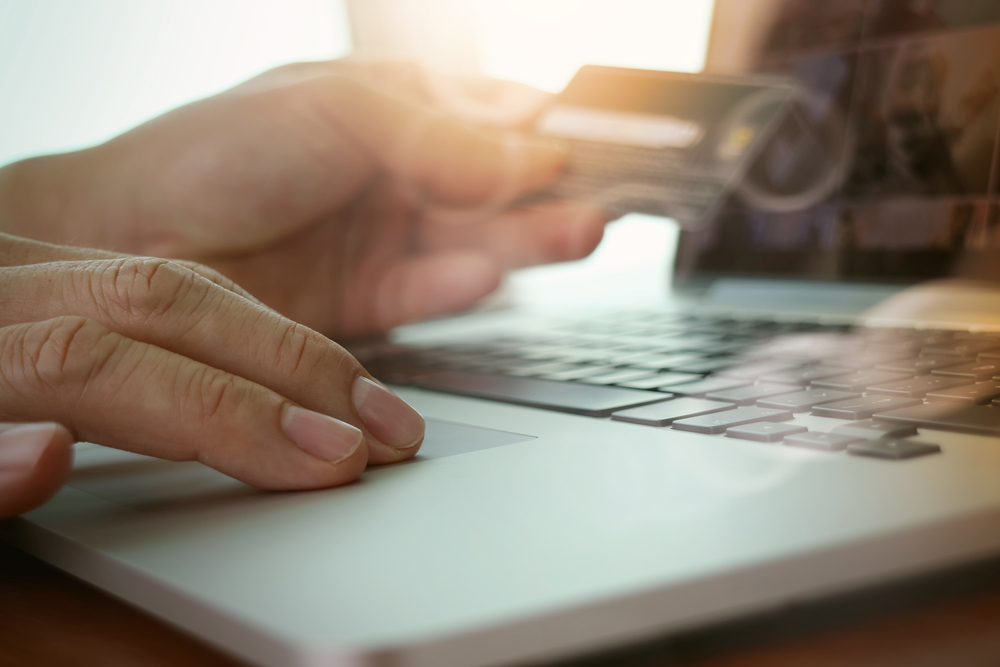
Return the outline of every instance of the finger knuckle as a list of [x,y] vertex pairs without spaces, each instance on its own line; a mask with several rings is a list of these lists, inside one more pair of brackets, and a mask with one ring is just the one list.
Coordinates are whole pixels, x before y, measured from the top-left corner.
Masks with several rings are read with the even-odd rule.
[[233,281],[217,270],[208,266],[189,260],[170,260],[171,263],[188,270],[211,281],[224,286],[234,284]]
[[122,338],[96,321],[82,317],[62,317],[30,325],[25,330],[17,345],[5,346],[5,376],[12,376],[34,382],[45,390],[61,390],[84,387],[96,376],[101,374],[115,355],[121,344]]
[[161,320],[182,304],[203,299],[207,290],[195,272],[175,261],[156,258],[139,257],[122,259],[107,263],[103,271],[98,272],[94,285],[95,298],[107,315],[114,319],[124,317],[131,321],[149,324]]
[[228,291],[236,294],[258,305],[262,305],[260,301],[232,279],[221,272],[208,266],[187,260],[171,260],[176,264],[184,268],[188,269],[195,274]]
[[345,350],[332,341],[305,326],[289,321],[282,322],[283,329],[280,342],[276,349],[276,357],[273,361],[277,367],[283,369],[291,377],[299,377],[304,374],[315,373],[319,366],[326,372],[337,375],[349,374],[357,363]]
[[241,407],[249,400],[249,395],[234,376],[210,367],[202,366],[189,376],[184,386],[179,387],[179,393],[185,405],[182,410],[189,422],[205,427],[220,420],[226,421],[235,417],[241,412]]
[[308,336],[302,331],[303,327],[296,324],[289,324],[284,327],[280,343],[277,348],[277,363],[278,367],[287,369],[289,374],[293,376],[297,375],[303,366],[310,347]]

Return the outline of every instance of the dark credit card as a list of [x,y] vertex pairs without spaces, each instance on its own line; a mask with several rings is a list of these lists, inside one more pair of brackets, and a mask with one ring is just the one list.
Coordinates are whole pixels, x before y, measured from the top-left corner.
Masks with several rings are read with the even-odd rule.
[[796,86],[782,79],[707,75],[588,66],[581,69],[567,86],[538,117],[534,128],[538,134],[567,140],[569,151],[565,173],[548,189],[531,197],[531,201],[550,199],[573,199],[593,202],[613,216],[636,212],[673,218],[688,229],[709,221],[727,193],[736,186],[752,159],[785,114],[796,94]]

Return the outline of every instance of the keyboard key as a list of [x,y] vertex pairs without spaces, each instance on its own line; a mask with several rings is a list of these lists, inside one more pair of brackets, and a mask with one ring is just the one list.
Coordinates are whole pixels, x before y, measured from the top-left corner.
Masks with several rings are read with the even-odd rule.
[[869,395],[881,395],[904,396],[914,398],[921,398],[929,392],[967,384],[968,379],[933,375],[925,375],[901,381],[870,386],[866,389]]
[[784,440],[784,444],[793,446],[832,452],[845,450],[849,444],[858,440],[857,438],[845,435],[810,431],[805,433],[795,434],[787,436]]
[[928,393],[927,400],[934,401],[957,401],[977,405],[988,404],[1000,396],[1000,381],[990,380],[989,381],[949,388]]
[[867,396],[819,405],[812,408],[811,414],[816,416],[855,420],[869,419],[877,412],[884,412],[921,404],[921,400],[902,397],[880,396]]
[[664,400],[663,394],[616,387],[609,387],[552,381],[534,378],[521,378],[450,371],[445,371],[420,377],[415,380],[416,385],[427,389],[545,409],[567,412],[596,417],[605,417],[618,410]]
[[720,371],[720,375],[742,379],[756,379],[764,375],[774,374],[799,368],[801,364],[798,362],[769,362],[736,364],[731,362],[729,368]]
[[835,389],[851,392],[859,392],[871,385],[905,379],[915,374],[882,371],[864,370],[848,374],[840,375],[812,382],[813,386]]
[[666,426],[676,420],[734,409],[733,404],[685,397],[615,412],[611,416],[612,420],[622,421],[650,426]]
[[728,428],[760,421],[784,421],[792,419],[793,415],[788,411],[770,409],[755,407],[738,407],[732,410],[679,420],[675,420],[672,424],[673,429],[706,434],[717,434],[725,432]]
[[643,353],[627,357],[623,357],[618,359],[622,364],[634,368],[659,371],[662,370],[669,370],[677,366],[703,360],[699,357],[691,354],[659,354]]
[[758,400],[756,404],[760,407],[790,410],[794,412],[807,411],[817,405],[858,397],[860,395],[855,393],[817,387],[812,387],[801,391]]
[[607,365],[578,365],[569,370],[553,372],[538,376],[544,379],[563,382],[567,382],[579,380],[586,378],[609,373],[616,371],[618,367]]
[[612,366],[618,365],[614,358],[620,354],[613,350],[599,349],[589,349],[581,347],[567,347],[561,352],[551,355],[551,360],[577,364],[592,364],[596,365],[601,364]]
[[733,366],[736,362],[729,358],[712,358],[676,365],[671,370],[678,372],[706,375],[723,371]]
[[511,348],[510,351],[515,353],[521,358],[539,361],[566,361],[566,357],[572,356],[579,353],[579,348],[569,346],[542,344],[535,345],[522,345]]
[[735,354],[740,352],[746,347],[746,343],[735,341],[724,341],[720,342],[708,342],[685,348],[703,355],[720,355]]
[[868,420],[836,426],[832,431],[836,434],[863,439],[892,439],[908,437],[917,434],[916,428],[911,425]]
[[631,381],[636,381],[659,375],[658,373],[636,369],[618,369],[609,373],[583,378],[579,381],[590,384],[607,385],[613,385]]
[[686,346],[686,349],[697,350],[703,345],[716,343],[721,340],[721,336],[714,332],[706,332],[702,333],[691,331],[669,333],[669,338],[659,337],[659,340],[666,340],[672,343],[677,342]]
[[671,392],[683,395],[697,397],[703,397],[708,393],[730,389],[750,385],[753,381],[733,378],[715,377],[701,379],[698,375],[699,380],[694,382],[688,382],[671,388]]
[[808,367],[761,375],[759,379],[764,382],[770,382],[782,384],[793,384],[803,386],[808,386],[812,381],[820,380],[843,374],[843,369],[826,366],[812,366]]
[[692,382],[702,378],[698,375],[679,373],[666,372],[664,373],[656,373],[645,379],[623,382],[619,386],[627,387],[637,389],[661,389]]
[[859,330],[865,341],[892,344],[908,341],[913,339],[914,330],[902,328],[884,327],[871,327],[870,328]]
[[782,336],[760,344],[754,349],[754,354],[760,357],[766,357],[774,360],[787,361],[797,360],[803,364],[810,362],[820,362],[827,359],[839,358],[845,355],[862,353],[858,346],[859,341],[846,336],[834,334],[799,334],[797,335]]
[[840,367],[846,369],[864,370],[879,367],[880,364],[884,364],[909,357],[910,353],[904,350],[892,352],[876,352],[856,354],[850,354],[842,356],[830,358],[823,360],[824,366]]
[[994,340],[981,340],[958,339],[925,346],[921,350],[921,354],[964,357],[965,356],[974,356],[980,353],[1000,350],[1000,341]]
[[940,453],[941,449],[939,445],[910,440],[874,440],[870,441],[860,441],[848,445],[847,450],[850,454],[894,460],[902,460],[932,454]]
[[932,375],[938,375],[960,377],[977,381],[991,379],[1000,374],[1000,362],[986,360],[967,364],[962,364],[954,366],[932,370]]
[[938,356],[905,359],[876,365],[875,370],[904,373],[910,375],[926,374],[938,369],[970,363],[974,359],[954,357]]
[[524,359],[523,358],[484,354],[480,355],[470,353],[469,357],[477,359],[480,362],[494,364],[498,369],[511,370],[523,368],[537,367],[541,365],[550,365],[551,362],[540,361]]
[[573,345],[580,348],[587,348],[604,350],[612,354],[627,353],[632,350],[632,346],[626,341],[609,338],[600,339],[588,339],[583,336],[573,342],[566,342],[566,339],[561,339],[560,343],[566,345]]
[[731,402],[740,405],[753,405],[760,399],[793,392],[798,388],[790,385],[759,384],[712,392],[706,395],[707,399]]
[[989,406],[967,405],[944,402],[934,402],[900,409],[875,412],[873,419],[880,421],[909,424],[918,428],[962,432],[994,436],[1000,436],[1000,409]]
[[955,332],[950,330],[926,330],[919,332],[915,339],[920,340],[923,346],[930,346],[951,341],[955,339]]
[[865,348],[865,352],[879,353],[894,352],[905,353],[909,356],[914,357],[918,356],[919,351],[922,346],[922,341],[901,339],[899,340],[891,340],[867,342]]
[[783,440],[786,436],[806,432],[806,427],[791,424],[771,422],[755,422],[739,426],[730,427],[726,431],[726,437],[744,439],[759,442],[777,442]]
[[503,370],[501,374],[523,377],[527,377],[542,376],[546,374],[574,370],[577,366],[560,362],[533,362],[528,365],[508,368]]
[[649,337],[633,338],[637,343],[641,342],[652,353],[658,353],[666,355],[671,355],[684,353],[693,354],[697,354],[697,346],[693,341],[680,338],[666,338],[660,335],[655,334]]

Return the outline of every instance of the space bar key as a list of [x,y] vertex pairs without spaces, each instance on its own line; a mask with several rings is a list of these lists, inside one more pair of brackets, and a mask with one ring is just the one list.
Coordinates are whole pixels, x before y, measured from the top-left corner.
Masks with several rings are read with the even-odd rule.
[[669,399],[667,394],[615,387],[578,384],[531,378],[523,378],[454,371],[445,371],[423,376],[415,381],[416,385],[423,388],[466,396],[493,400],[525,406],[566,412],[595,417],[605,417],[618,410]]

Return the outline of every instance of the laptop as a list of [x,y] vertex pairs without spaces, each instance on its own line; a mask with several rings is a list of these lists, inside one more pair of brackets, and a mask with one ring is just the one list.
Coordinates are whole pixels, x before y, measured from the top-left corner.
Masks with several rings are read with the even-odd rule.
[[78,444],[73,478],[48,505],[0,525],[3,539],[255,665],[501,665],[561,660],[1000,555],[1000,309],[1000,288],[991,282],[1000,253],[996,185],[1000,11],[993,2],[718,0],[710,67],[795,77],[809,94],[795,122],[778,130],[710,224],[680,235],[670,294],[656,299],[647,285],[603,282],[605,297],[560,298],[401,328],[387,341],[358,345],[355,353],[427,418],[427,437],[413,461],[371,469],[349,487],[306,493],[262,493],[195,463],[166,462],[88,444]]

